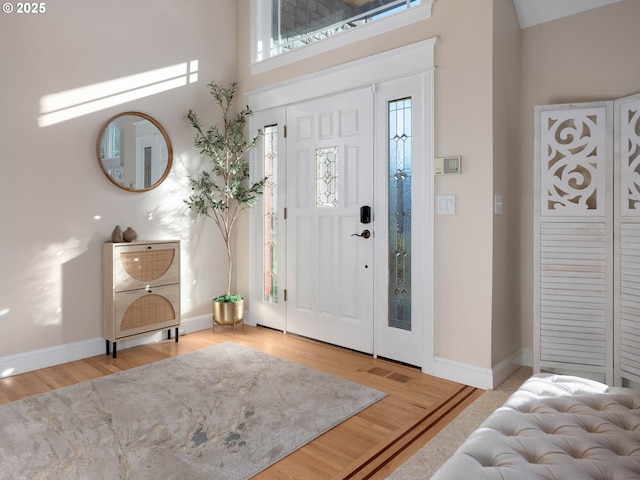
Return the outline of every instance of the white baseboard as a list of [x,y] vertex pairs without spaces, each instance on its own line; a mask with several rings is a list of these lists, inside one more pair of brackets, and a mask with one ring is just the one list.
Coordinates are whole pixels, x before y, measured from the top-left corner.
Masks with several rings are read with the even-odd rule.
[[522,350],[519,350],[496,365],[492,368],[493,374],[493,383],[491,388],[494,389],[504,382],[507,378],[517,371],[521,366],[525,365],[523,362],[523,354]]
[[522,351],[518,351],[492,368],[484,368],[455,361],[439,357],[434,358],[434,370],[433,375],[470,386],[487,390],[494,389],[505,380],[521,366],[523,365],[522,359],[523,355]]
[[[6,377],[98,355],[106,353],[105,339],[101,337],[93,339],[76,342],[0,358],[0,378]],[[207,329],[212,327],[212,321],[211,314],[182,320],[179,330],[180,335]],[[162,333],[158,332],[134,340],[117,342],[118,351],[135,346],[147,343],[156,342],[162,339]]]
[[[105,354],[105,339],[103,337],[76,342],[0,358],[0,378],[6,377],[98,355]],[[490,369],[483,368],[438,357],[434,358],[434,368],[433,375],[460,383],[484,389],[492,389],[499,385],[522,365],[532,366],[532,353],[530,349],[523,349]],[[212,319],[210,314],[182,320],[179,330],[180,335],[208,329],[212,327]],[[155,333],[134,340],[118,342],[118,351],[135,346],[158,341],[162,339],[162,333]],[[250,319],[249,312],[245,312],[245,324],[256,326]]]
[[533,367],[533,350],[530,348],[524,348],[526,349],[522,349],[522,362],[523,366]]

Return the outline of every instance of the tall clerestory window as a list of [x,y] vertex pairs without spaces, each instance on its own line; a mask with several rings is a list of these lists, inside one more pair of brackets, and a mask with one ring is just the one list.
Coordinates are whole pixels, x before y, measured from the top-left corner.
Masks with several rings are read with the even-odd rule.
[[[366,25],[392,20],[386,30],[400,28],[405,24],[431,17],[431,6],[434,0],[272,0],[252,0],[252,8],[253,62],[260,62],[303,47],[340,37],[341,46],[349,42],[345,33],[357,30]],[[408,10],[423,6],[412,15]],[[400,21],[403,14],[406,18]]]
[[332,0],[318,1],[296,0],[272,0],[271,56],[286,52],[324,39],[337,34],[374,21],[388,15],[410,8],[412,4],[420,4],[419,0]]

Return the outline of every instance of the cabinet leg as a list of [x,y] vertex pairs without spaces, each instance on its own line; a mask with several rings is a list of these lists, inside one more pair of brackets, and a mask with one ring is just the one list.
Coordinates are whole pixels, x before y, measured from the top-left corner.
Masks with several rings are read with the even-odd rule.
[[[179,329],[177,326],[175,329],[175,341],[176,343],[180,340],[178,340],[179,334]],[[168,329],[167,332],[167,339],[169,339],[169,341],[172,337],[172,334],[171,329]]]
[[106,342],[106,355],[109,355],[110,353],[110,342],[109,340],[105,340]]
[[113,354],[112,356],[114,359],[117,358],[117,352],[116,348],[117,350],[116,344],[117,346],[117,342],[113,342]]

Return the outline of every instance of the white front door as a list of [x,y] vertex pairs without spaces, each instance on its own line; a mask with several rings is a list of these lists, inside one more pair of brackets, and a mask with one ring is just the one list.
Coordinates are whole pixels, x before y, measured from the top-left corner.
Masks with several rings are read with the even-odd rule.
[[[255,323],[421,367],[425,373],[433,373],[434,290],[433,277],[434,234],[433,119],[433,41],[391,56],[374,57],[365,69],[361,63],[277,86],[251,96],[257,113],[253,118],[254,131],[272,125],[277,131],[277,141],[254,151],[252,171],[256,179],[268,174],[265,165],[277,158],[275,188],[251,212],[252,243],[250,265],[255,266],[251,294],[251,316]],[[392,156],[392,144],[404,146],[405,163]],[[371,223],[360,222],[360,207],[371,206]],[[353,236],[369,229],[369,239]],[[399,119],[406,128],[393,130]],[[398,182],[405,182],[399,197]],[[390,71],[398,76],[388,81]],[[284,138],[285,124],[289,131]]]
[[373,244],[375,236],[374,213],[369,220],[361,216],[361,207],[372,207],[374,166],[373,145],[373,93],[368,88],[296,104],[287,108],[287,216],[286,220],[287,262],[287,286],[286,315],[287,331],[363,352],[373,353],[373,283],[374,273]]

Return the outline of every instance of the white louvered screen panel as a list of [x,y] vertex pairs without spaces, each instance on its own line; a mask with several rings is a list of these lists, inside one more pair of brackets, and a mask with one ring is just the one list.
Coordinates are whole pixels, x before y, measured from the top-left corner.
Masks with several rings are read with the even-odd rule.
[[640,224],[622,224],[620,239],[620,272],[619,280],[620,284],[619,299],[619,342],[617,349],[620,360],[620,373],[622,377],[636,381],[640,381]]
[[615,384],[623,385],[627,379],[640,384],[640,94],[616,100],[614,117],[615,175],[615,240],[614,244],[615,256],[614,270],[615,274],[614,344],[615,358]]
[[637,220],[640,215],[640,94],[615,101],[616,131],[616,187],[620,204],[615,213],[626,221],[631,217],[631,221]]
[[[535,164],[534,187],[535,194],[534,299],[534,370],[538,371],[545,367],[598,372],[604,363],[605,383],[620,385],[640,384],[640,93],[611,102],[543,106],[535,109]],[[603,228],[588,227],[588,235],[578,231],[592,222],[600,224]],[[563,265],[570,265],[580,271],[580,277],[569,272]],[[604,283],[600,283],[600,270],[604,266]],[[579,249],[581,253],[577,257],[573,249]],[[557,236],[558,230],[567,234]]]
[[546,370],[582,375],[609,383],[613,383],[613,231],[613,178],[612,101],[536,107],[535,114],[534,173],[535,194],[534,297],[534,371]]
[[609,291],[607,285],[607,233],[605,223],[541,223],[540,229],[540,367],[569,367],[573,369],[605,373],[607,365],[607,313]]

